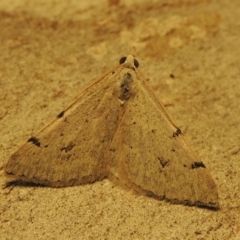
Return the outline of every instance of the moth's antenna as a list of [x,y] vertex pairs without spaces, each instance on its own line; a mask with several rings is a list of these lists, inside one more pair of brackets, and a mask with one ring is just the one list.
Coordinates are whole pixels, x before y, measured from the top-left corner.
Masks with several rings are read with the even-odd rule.
[[134,46],[132,47],[131,47],[129,55],[131,55],[135,57],[136,51],[136,47]]

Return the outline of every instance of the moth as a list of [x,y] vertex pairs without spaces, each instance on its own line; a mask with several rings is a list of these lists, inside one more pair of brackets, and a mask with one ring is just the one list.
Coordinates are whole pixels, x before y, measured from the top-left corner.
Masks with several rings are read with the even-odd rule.
[[11,156],[5,167],[5,173],[9,181],[28,182],[51,187],[65,187],[90,183],[107,178],[115,180],[122,185],[139,192],[158,199],[164,199],[174,203],[219,209],[217,186],[199,157],[192,149],[184,138],[182,133],[172,119],[162,103],[155,95],[138,69],[139,64],[132,54],[126,57],[121,57],[119,65],[111,70],[79,94],[68,107],[57,115],[56,119],[30,138]]

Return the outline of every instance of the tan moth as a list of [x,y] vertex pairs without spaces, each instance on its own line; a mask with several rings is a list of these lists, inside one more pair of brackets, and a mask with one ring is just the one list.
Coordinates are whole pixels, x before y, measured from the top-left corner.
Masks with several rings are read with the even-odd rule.
[[203,163],[186,142],[181,131],[176,125],[161,102],[154,94],[148,85],[146,80],[138,69],[138,62],[132,54],[120,59],[120,65],[110,71],[79,94],[69,106],[58,115],[56,119],[32,137],[11,156],[5,168],[5,173],[11,181],[29,182],[54,187],[63,187],[91,183],[109,177],[134,190],[159,199],[165,199],[173,203],[177,203],[207,207],[217,209],[219,208],[217,187]]

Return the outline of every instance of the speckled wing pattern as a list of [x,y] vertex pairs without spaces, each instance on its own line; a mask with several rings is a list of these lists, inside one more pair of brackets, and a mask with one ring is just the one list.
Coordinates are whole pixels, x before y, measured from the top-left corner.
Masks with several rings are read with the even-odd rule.
[[111,104],[113,97],[115,76],[122,70],[122,66],[111,71],[96,82],[84,90],[65,110],[58,114],[56,119],[32,137],[11,156],[6,166],[5,172],[9,178],[26,182],[30,182],[53,187],[62,187],[88,183],[100,180],[107,176],[106,167],[107,162],[106,153],[117,127],[118,117],[116,113],[119,105]]
[[186,142],[181,131],[175,124],[159,99],[155,96],[142,75],[137,68],[138,63],[134,56],[130,55],[120,59],[120,65],[112,70],[83,91],[67,108],[58,115],[56,119],[30,139],[11,156],[5,168],[5,174],[12,180],[35,183],[55,187],[64,187],[94,182],[107,177],[117,179],[121,184],[152,197],[160,199],[165,199],[173,203],[177,203],[207,207],[215,209],[219,208],[217,187],[203,163]]

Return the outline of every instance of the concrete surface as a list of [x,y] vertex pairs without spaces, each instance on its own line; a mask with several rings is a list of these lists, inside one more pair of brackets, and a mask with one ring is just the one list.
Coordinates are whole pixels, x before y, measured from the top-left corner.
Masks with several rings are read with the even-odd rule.
[[10,155],[35,132],[52,120],[84,87],[118,64],[119,57],[129,53],[130,48],[135,45],[137,49],[137,58],[140,63],[140,70],[148,79],[156,94],[164,103],[175,120],[207,166],[218,187],[221,209],[217,211],[171,204],[136,194],[121,188],[108,180],[88,185],[60,189],[19,186],[12,189],[0,189],[0,239],[168,239],[174,240],[181,239],[240,239],[240,106],[240,60],[239,56],[240,36],[240,1],[215,0],[127,1],[114,0],[89,2],[77,1],[20,0],[16,1],[0,0],[0,127],[1,131],[0,150],[0,182],[3,186],[6,180],[3,174],[3,169]]

